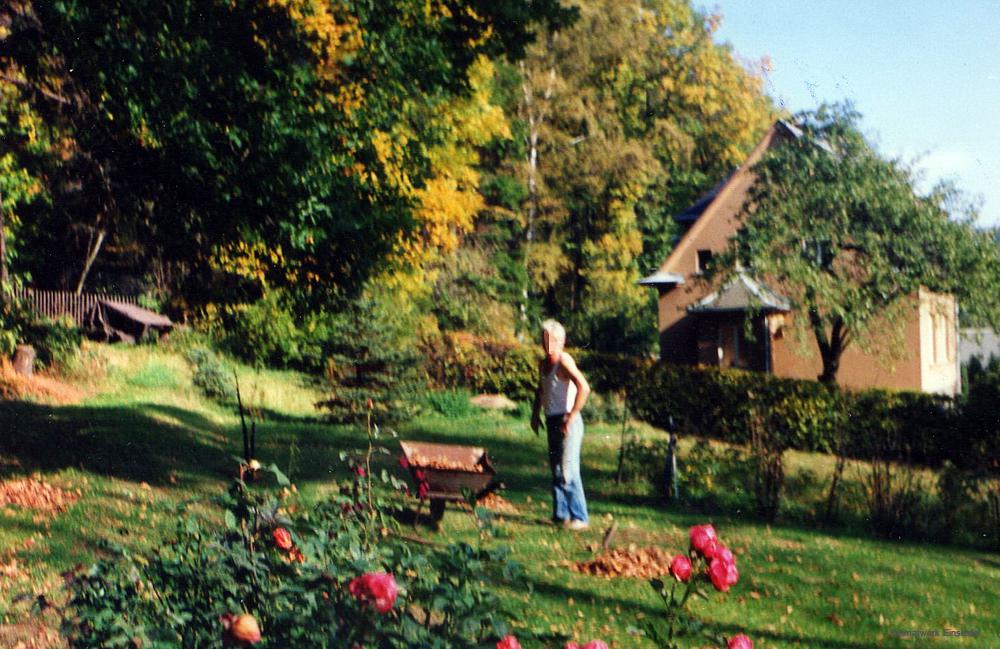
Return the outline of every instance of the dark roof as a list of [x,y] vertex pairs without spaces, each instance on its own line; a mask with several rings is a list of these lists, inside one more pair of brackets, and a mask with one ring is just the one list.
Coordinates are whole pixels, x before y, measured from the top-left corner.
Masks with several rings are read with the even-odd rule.
[[710,294],[688,307],[688,311],[693,313],[716,312],[738,312],[750,310],[765,311],[790,311],[790,303],[788,299],[782,296],[763,284],[741,273],[734,279],[717,291]]
[[136,322],[147,326],[173,328],[173,322],[167,317],[147,309],[138,306],[120,302],[101,299],[98,303],[106,308],[117,312]]
[[[729,174],[693,204],[681,213],[674,216],[674,220],[681,225],[691,226],[703,213],[716,197],[736,171]],[[794,124],[786,120],[779,120],[775,123],[788,135],[796,139],[804,137],[804,131]],[[825,140],[818,140],[816,144],[828,152],[833,154],[833,150]]]
[[726,178],[721,181],[705,194],[696,202],[684,211],[674,216],[674,220],[678,223],[685,225],[689,225],[695,222],[716,197],[732,175],[730,173]]

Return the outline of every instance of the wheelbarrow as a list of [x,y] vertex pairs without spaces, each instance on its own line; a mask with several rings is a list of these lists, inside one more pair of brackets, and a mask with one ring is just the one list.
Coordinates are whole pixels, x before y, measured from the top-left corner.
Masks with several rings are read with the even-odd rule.
[[434,528],[438,527],[444,514],[446,502],[466,501],[466,493],[470,493],[478,500],[502,486],[496,479],[496,472],[489,460],[486,450],[480,447],[407,441],[399,441],[405,462],[418,488],[419,501],[414,523],[414,528],[419,519],[425,503],[429,501],[430,520]]

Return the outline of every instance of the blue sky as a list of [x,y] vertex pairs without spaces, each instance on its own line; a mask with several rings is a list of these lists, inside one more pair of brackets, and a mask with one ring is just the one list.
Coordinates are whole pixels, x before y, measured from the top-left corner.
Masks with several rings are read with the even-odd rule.
[[781,106],[793,112],[816,107],[822,101],[852,100],[863,116],[862,129],[884,154],[914,160],[926,173],[928,188],[935,179],[949,178],[971,198],[981,200],[979,224],[1000,227],[1000,0],[719,0],[701,7],[724,15],[717,39],[731,43],[737,53],[751,62],[769,56],[766,90]]

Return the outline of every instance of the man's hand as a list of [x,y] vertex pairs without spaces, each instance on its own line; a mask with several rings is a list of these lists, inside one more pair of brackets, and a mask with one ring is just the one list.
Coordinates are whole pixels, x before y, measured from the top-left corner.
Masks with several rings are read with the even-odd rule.
[[533,432],[538,436],[541,425],[541,421],[540,416],[536,413],[534,413],[531,419],[530,426]]
[[565,415],[561,427],[562,436],[565,438],[568,434],[570,425],[574,414],[571,412]]

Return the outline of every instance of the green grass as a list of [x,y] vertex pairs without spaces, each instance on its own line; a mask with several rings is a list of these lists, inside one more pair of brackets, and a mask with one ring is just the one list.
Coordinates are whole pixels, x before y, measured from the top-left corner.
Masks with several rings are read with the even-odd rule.
[[[569,634],[583,641],[600,636],[619,648],[651,646],[628,632],[638,616],[658,615],[656,595],[643,580],[606,580],[571,572],[565,564],[590,558],[610,520],[618,521],[617,545],[658,545],[682,552],[689,525],[711,520],[736,553],[742,581],[728,594],[693,606],[709,628],[725,634],[746,631],[759,647],[803,647],[833,649],[925,646],[934,642],[981,647],[999,646],[1000,557],[964,547],[873,540],[857,525],[824,532],[810,523],[810,502],[803,502],[779,523],[770,526],[732,509],[707,512],[659,506],[642,485],[618,485],[613,481],[620,430],[615,426],[589,425],[584,450],[584,473],[593,523],[591,531],[573,534],[551,527],[545,441],[531,434],[524,420],[495,412],[464,416],[423,415],[397,429],[402,437],[486,446],[508,488],[504,495],[520,512],[500,518],[499,531],[525,570],[531,589],[503,587],[506,600],[519,611],[517,625]],[[176,351],[145,347],[98,347],[104,371],[89,373],[89,397],[76,406],[12,401],[0,404],[0,453],[9,473],[36,472],[52,483],[81,491],[81,499],[64,514],[52,518],[9,508],[0,508],[0,561],[30,538],[35,544],[13,555],[27,575],[22,579],[0,576],[0,617],[9,622],[23,618],[24,606],[10,603],[18,591],[56,586],[61,571],[97,557],[105,540],[141,549],[153,546],[173,529],[172,507],[192,497],[204,500],[203,513],[215,514],[209,498],[226,487],[241,445],[238,419],[232,407],[203,399],[190,382],[190,368]],[[266,416],[258,431],[258,457],[290,472],[306,503],[321,497],[343,473],[337,458],[338,451],[363,445],[363,431],[322,423],[312,405],[322,396],[297,373],[254,370],[237,366],[245,394]],[[477,537],[472,517],[450,507],[439,533],[422,532],[436,542]],[[821,455],[795,453],[786,460],[792,477],[810,474],[822,484],[833,460]],[[892,632],[946,629],[980,630],[980,638],[899,639]],[[663,434],[645,427],[643,435]]]

